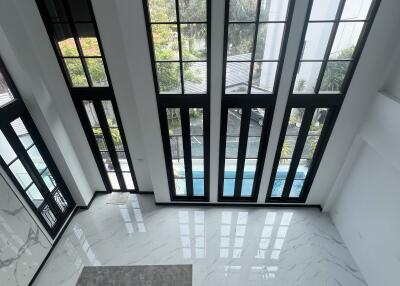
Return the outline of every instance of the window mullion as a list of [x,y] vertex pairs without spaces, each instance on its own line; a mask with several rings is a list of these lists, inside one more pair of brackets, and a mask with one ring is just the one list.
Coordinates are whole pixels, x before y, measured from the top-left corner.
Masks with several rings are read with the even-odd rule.
[[247,93],[250,94],[251,94],[252,83],[253,77],[253,72],[255,55],[257,42],[258,33],[260,12],[261,2],[261,0],[257,0],[256,16],[255,29],[254,33],[253,46],[251,57],[251,58],[249,73],[248,89]]
[[183,150],[184,154],[185,170],[186,186],[187,192],[187,196],[192,198],[193,194],[193,186],[192,163],[191,145],[190,130],[190,124],[189,109],[186,107],[180,109],[181,111],[181,118],[182,138]]
[[93,104],[99,121],[100,127],[102,130],[104,138],[106,142],[107,148],[110,155],[111,159],[121,190],[125,191],[126,189],[125,183],[122,174],[118,158],[112,137],[112,136],[111,132],[107,123],[107,119],[102,105],[100,100],[93,100]]
[[298,138],[293,153],[289,171],[287,176],[282,194],[282,198],[288,198],[291,189],[296,173],[297,169],[307,137],[307,135],[311,125],[315,109],[316,108],[307,108],[305,112],[299,132]]
[[75,26],[70,8],[66,1],[64,0],[64,8],[67,16],[70,22],[69,24],[78,52],[80,61],[81,61],[86,78],[90,87],[93,87],[93,83],[85,60],[84,61],[84,56],[82,48],[80,44],[78,33]]
[[4,126],[3,129],[4,134],[17,155],[19,160],[23,165],[34,183],[35,183],[43,197],[45,199],[49,196],[49,192],[47,188],[33,162],[27,153],[24,147],[20,141],[14,130],[13,130],[11,126]]
[[324,56],[316,83],[314,90],[315,93],[318,94],[321,86],[326,67],[327,66],[332,47],[335,39],[336,34],[340,21],[340,20],[346,0],[341,0],[339,4],[337,12],[335,18],[327,45]]
[[240,198],[241,194],[243,175],[244,168],[245,162],[246,152],[250,122],[251,110],[250,106],[242,109],[242,115],[240,131],[239,140],[238,154],[237,156],[238,160],[237,164],[236,175],[234,195],[235,198]]
[[179,0],[175,0],[176,8],[177,27],[178,39],[178,44],[179,60],[180,74],[181,88],[182,94],[185,94],[184,85],[183,66],[183,60],[182,45],[181,38],[180,21],[179,2]]

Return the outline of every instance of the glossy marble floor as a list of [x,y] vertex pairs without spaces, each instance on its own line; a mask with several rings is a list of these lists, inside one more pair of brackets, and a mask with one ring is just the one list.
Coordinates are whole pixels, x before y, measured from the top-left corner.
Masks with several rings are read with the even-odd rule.
[[108,195],[97,196],[89,211],[80,212],[74,218],[36,280],[35,285],[74,285],[84,265],[146,265],[193,264],[193,285],[308,285],[367,285],[337,231],[326,214],[321,213],[316,209],[308,209],[205,207],[156,207],[152,195],[130,195],[127,205],[106,205]]

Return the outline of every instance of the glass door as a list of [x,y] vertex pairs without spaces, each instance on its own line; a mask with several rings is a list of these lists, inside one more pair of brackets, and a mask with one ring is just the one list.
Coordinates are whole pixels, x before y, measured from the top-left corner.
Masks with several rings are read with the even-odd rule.
[[263,167],[269,129],[270,125],[270,109],[267,107],[259,107],[246,106],[242,107],[228,107],[223,109],[221,133],[221,140],[219,196],[219,201],[256,201]]

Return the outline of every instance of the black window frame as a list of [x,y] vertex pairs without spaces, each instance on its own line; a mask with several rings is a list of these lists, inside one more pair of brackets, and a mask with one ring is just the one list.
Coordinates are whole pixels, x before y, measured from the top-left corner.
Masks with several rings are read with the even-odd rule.
[[[371,28],[380,4],[380,0],[372,0],[371,5],[365,20],[341,20],[341,16],[346,2],[346,0],[340,0],[338,6],[334,20],[310,20],[310,16],[314,1],[310,0],[307,11],[305,24],[302,32],[302,36],[297,57],[284,117],[282,125],[266,198],[265,203],[305,203],[307,199],[320,163],[322,159],[341,108],[363,50]],[[292,108],[305,108],[306,112],[303,119],[308,117],[308,123],[311,123],[310,115],[317,108],[329,108],[319,139],[300,193],[299,197],[289,197],[295,174],[303,149],[307,137],[310,124],[302,124],[295,148],[287,177],[289,177],[290,182],[285,182],[281,197],[273,197],[272,193],[280,158],[290,114]],[[329,58],[339,24],[346,22],[361,22],[365,23],[361,32],[352,57],[349,61],[350,63],[345,75],[339,92],[329,93],[320,93],[320,89],[326,68],[329,61],[336,61]],[[323,59],[319,60],[302,60],[302,57],[308,25],[310,23],[333,23],[331,31],[325,51]],[[294,92],[296,77],[300,67],[301,62],[322,62],[314,89],[314,93],[302,93]]]
[[[140,191],[133,166],[132,161],[114,92],[112,83],[101,39],[92,5],[90,0],[83,0],[87,5],[91,20],[79,21],[74,20],[70,7],[67,0],[59,0],[65,9],[67,21],[53,21],[47,11],[45,0],[36,0],[37,5],[55,53],[58,62],[67,85],[90,147],[107,192],[122,192],[126,191],[135,193]],[[135,189],[127,189],[118,159],[118,157],[107,122],[103,109],[96,108],[99,119],[105,140],[117,177],[120,189],[113,189],[105,165],[89,120],[83,105],[84,101],[92,101],[96,103],[97,108],[100,100],[111,102],[120,134],[122,144],[126,157],[133,183]],[[75,87],[71,84],[71,80],[65,64],[64,65],[63,56],[58,45],[53,25],[62,23],[69,26],[76,44],[78,52],[78,57],[81,61],[88,83],[88,87]],[[74,24],[91,24],[94,30],[100,52],[100,56],[85,56],[81,47],[78,33]],[[102,59],[105,74],[107,78],[108,86],[93,86],[88,69],[84,60],[82,60],[88,58],[98,58]]]
[[[262,176],[272,122],[282,71],[293,15],[295,0],[288,0],[285,20],[260,21],[260,12],[262,0],[257,0],[255,21],[229,21],[230,0],[225,0],[225,6],[224,33],[224,39],[222,87],[221,121],[220,138],[218,189],[218,201],[223,202],[257,202],[260,184]],[[253,108],[265,108],[265,113],[264,122],[262,126],[261,138],[258,153],[257,164],[251,196],[241,197],[239,188],[242,182],[244,165],[246,153],[246,144],[248,137],[241,138],[248,133],[248,124],[251,119],[251,111],[242,114],[241,124],[240,139],[238,154],[238,159],[236,175],[234,196],[223,196],[224,182],[226,145],[227,115],[228,108],[242,108],[243,110]],[[255,24],[255,28],[251,54],[251,58],[245,61],[239,60],[228,61],[228,36],[230,23],[235,24]],[[283,23],[284,25],[278,60],[255,60],[259,24],[268,24]],[[246,93],[226,93],[227,62],[249,62],[250,64],[248,87]],[[276,70],[273,89],[270,93],[251,93],[253,77],[254,67],[255,62],[277,62]]]
[[[74,209],[76,204],[56,165],[22,99],[2,59],[0,57],[0,70],[14,98],[15,99],[0,107],[0,129],[17,156],[8,165],[0,155],[0,164],[21,195],[52,238],[55,238]],[[13,174],[9,167],[18,160],[21,162],[33,182],[24,188]],[[34,142],[26,149],[10,123],[17,119],[21,119],[33,141]],[[28,154],[28,150],[35,145],[47,167],[43,171],[39,171]],[[30,186],[36,186],[44,199],[40,206],[36,207],[26,193]],[[49,190],[42,176],[47,169],[49,171],[57,185],[51,190]],[[50,226],[41,213],[45,211],[45,208],[49,208],[56,221],[54,221],[54,225]],[[55,197],[59,191],[68,206],[63,210],[58,206]]]
[[[210,61],[211,53],[211,0],[206,0],[206,13],[207,21],[180,21],[179,10],[179,0],[175,0],[175,10],[177,18],[175,22],[151,22],[150,13],[147,0],[142,0],[145,18],[146,29],[150,54],[154,85],[155,89],[158,111],[164,154],[165,163],[167,174],[170,197],[171,201],[197,201],[202,202],[209,201],[210,193],[209,185],[210,145],[210,81],[211,65]],[[182,122],[182,131],[186,178],[187,196],[177,195],[175,190],[174,173],[172,165],[172,158],[168,128],[168,121],[166,113],[166,108],[178,108],[185,111],[181,114]],[[188,108],[201,108],[203,111],[203,140],[204,148],[203,152],[204,156],[204,196],[193,196],[192,159],[190,140],[190,124],[187,112]],[[193,61],[189,60],[183,60],[182,55],[180,24],[199,24],[207,24],[207,56],[206,60]],[[178,32],[179,54],[179,60],[173,61],[156,61],[152,32],[151,28],[152,24],[164,24],[162,23],[176,24]],[[188,62],[205,62],[207,67],[207,75],[206,79],[207,83],[206,92],[202,93],[184,93],[183,63]],[[179,62],[180,66],[180,75],[181,93],[160,93],[158,81],[157,69],[156,64],[159,62]]]

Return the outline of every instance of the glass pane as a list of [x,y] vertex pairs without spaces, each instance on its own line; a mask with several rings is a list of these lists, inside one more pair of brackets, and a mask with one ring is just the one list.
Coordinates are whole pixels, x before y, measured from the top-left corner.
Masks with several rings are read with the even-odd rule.
[[39,151],[36,146],[32,146],[27,152],[29,156],[34,164],[38,172],[41,173],[44,169],[48,168],[47,167]]
[[298,135],[301,126],[305,111],[305,108],[292,108],[291,111],[287,128],[286,133],[286,135]]
[[267,24],[259,24],[257,39],[256,49],[255,54],[255,60],[278,60],[279,58],[280,51],[283,35],[283,31],[286,24],[280,23],[276,23],[272,24],[271,23]]
[[114,145],[116,151],[124,151],[124,148],[120,131],[118,128],[112,127],[114,128],[110,128],[110,130],[112,138]]
[[205,0],[179,0],[180,21],[182,22],[186,22],[186,21],[190,22],[203,21],[207,21],[207,1]]
[[93,128],[92,130],[96,140],[98,147],[100,151],[108,151],[108,150],[103,133],[101,129],[102,128]]
[[30,199],[36,207],[37,208],[41,205],[44,200],[44,199],[39,190],[35,184],[32,184],[26,192],[26,193]]
[[77,30],[78,35],[80,44],[83,52],[84,56],[101,56],[101,54],[99,46],[94,28],[92,24],[76,24],[75,26]]
[[181,122],[180,109],[178,108],[167,108],[166,110],[168,123],[169,133],[170,136],[177,135],[182,135]]
[[8,141],[5,137],[2,131],[0,129],[0,155],[7,165],[8,164],[9,164],[12,160],[16,158],[17,156]]
[[127,172],[124,172],[122,173],[126,187],[129,190],[134,190],[135,188],[132,178],[131,173]]
[[289,197],[299,197],[302,189],[303,188],[304,180],[294,180],[289,195]]
[[19,138],[19,139],[25,148],[26,148],[30,147],[33,143],[33,141],[25,125],[21,119],[22,118],[18,118],[11,122],[11,125],[13,129]]
[[276,179],[274,182],[272,190],[271,197],[281,197],[282,195],[285,183],[285,180],[280,180]]
[[203,108],[189,108],[190,129],[190,135],[203,135]]
[[326,108],[316,108],[313,117],[308,135],[320,135],[323,127],[329,110]]
[[192,157],[195,158],[201,158],[203,157],[204,149],[203,140],[204,140],[203,136],[191,136],[191,149]]
[[251,93],[253,94],[258,93],[265,93],[269,94],[273,93],[275,79],[277,66],[278,62],[255,62],[253,68],[253,73]]
[[83,0],[68,0],[69,5],[74,22],[75,21],[92,21],[89,8],[87,0],[81,1]]
[[204,179],[193,179],[193,195],[196,196],[204,196]]
[[93,86],[101,87],[105,87],[109,85],[108,82],[104,67],[103,60],[100,58],[87,58],[86,61],[88,69],[92,82]]
[[120,166],[121,170],[124,172],[130,172],[129,164],[128,163],[125,152],[117,152],[118,159]]
[[52,210],[50,209],[49,205],[47,205],[42,209],[41,214],[42,216],[50,227],[52,227],[56,224],[57,220],[57,219],[54,214]]
[[225,91],[227,94],[242,93],[247,93],[248,89],[249,76],[250,70],[250,62],[228,62],[226,66],[226,72]]
[[343,60],[352,59],[354,51],[359,39],[362,30],[365,23],[353,22],[347,22],[345,23],[340,23],[337,31],[330,55],[329,59],[338,59]]
[[283,159],[288,158],[288,159],[292,158],[294,150],[298,136],[285,136],[284,142],[281,151],[280,158]]
[[235,109],[237,108],[229,108],[228,110],[227,123],[227,130],[226,134],[230,136],[238,136],[240,135],[241,117],[242,113],[242,109],[241,108]]
[[81,60],[78,58],[66,58],[64,60],[70,79],[71,83],[73,87],[86,87],[88,86],[88,82],[84,72]]
[[183,158],[181,159],[173,159],[172,161],[173,167],[174,177],[179,178],[184,178],[185,176],[185,162]]
[[248,137],[247,145],[246,150],[246,158],[257,158],[258,156],[260,141],[260,137]]
[[310,16],[310,20],[331,20],[335,19],[335,18],[340,0],[314,0]]
[[239,161],[236,159],[225,159],[224,172],[224,178],[236,178],[237,161]]
[[317,81],[321,66],[321,62],[301,62],[300,65],[296,78],[295,84],[294,87],[294,93],[314,93],[315,86]]
[[259,21],[285,21],[286,19],[287,9],[289,0],[261,0],[260,13]]
[[224,179],[223,194],[223,196],[232,196],[234,195],[235,183],[235,179]]
[[309,23],[307,29],[305,37],[303,50],[302,59],[309,60],[323,60],[324,56],[333,24],[331,23]]
[[44,0],[46,8],[47,8],[49,14],[52,21],[67,21],[64,5],[63,5],[61,0]]
[[103,99],[102,104],[107,120],[108,126],[111,127],[118,127],[117,121],[115,115],[113,108],[113,106],[110,100],[104,100]]
[[156,63],[157,74],[157,78],[159,87],[160,94],[175,93],[181,93],[180,67],[180,63],[162,63],[158,62],[160,63]]
[[7,82],[5,80],[1,71],[0,72],[0,107],[4,106],[8,103],[14,100],[14,97],[11,91],[8,86]]
[[181,35],[182,53],[183,60],[207,60],[207,24],[181,24],[180,27],[181,31]]
[[245,159],[244,169],[243,174],[243,178],[253,178],[255,177],[255,173],[257,165],[257,159]]
[[151,24],[152,32],[153,44],[154,48],[155,58],[156,61],[171,60],[179,60],[179,48],[178,41],[177,24]]
[[99,121],[96,113],[95,108],[92,101],[83,101],[83,104],[86,111],[86,113],[89,119],[90,123],[92,127],[100,127]]
[[111,160],[111,157],[109,153],[107,152],[101,152],[102,159],[105,167],[106,171],[113,171],[115,170],[113,164]]
[[310,159],[313,157],[319,138],[319,136],[307,136],[304,148],[302,152],[301,158],[306,158]]
[[175,185],[175,189],[177,197],[178,196],[185,196],[187,194],[186,187],[186,179],[184,178],[182,179],[174,179]]
[[242,182],[241,193],[241,197],[249,197],[251,196],[253,187],[254,179],[243,179]]
[[230,0],[229,11],[229,21],[255,21],[256,16],[257,0]]
[[235,136],[227,136],[226,139],[226,144],[225,157],[228,158],[237,158],[238,156],[239,141],[239,137]]
[[66,57],[71,56],[77,57],[79,55],[75,41],[71,30],[69,25],[67,24],[55,24],[53,25],[54,33],[54,37],[56,41],[57,42],[62,56]]
[[160,2],[159,0],[148,0],[150,19],[151,22],[171,22],[176,21],[176,11],[175,0],[165,0]]
[[344,7],[341,17],[341,20],[363,20],[367,18],[370,8],[372,1],[373,0],[347,0]]
[[54,178],[48,169],[41,175],[41,176],[47,187],[49,191],[52,191],[56,186],[57,185]]
[[291,163],[292,160],[290,159],[280,159],[279,162],[275,179],[279,179],[282,180],[286,179]]
[[328,63],[325,70],[320,89],[320,92],[333,93],[338,93],[342,91],[342,87],[343,81],[347,72],[350,62],[342,61],[338,61],[340,62],[328,62]]
[[261,127],[263,124],[264,119],[265,115],[265,108],[252,108],[251,110],[250,119],[249,136],[261,136],[262,129]]
[[253,48],[254,35],[255,31],[255,24],[229,24],[228,33],[228,44],[227,59],[228,61],[237,60],[251,60],[251,55]]
[[193,94],[206,93],[207,89],[207,62],[190,62],[188,63],[183,63],[184,88],[185,94]]
[[171,154],[173,159],[179,159],[184,157],[183,147],[182,136],[170,136],[170,140]]
[[25,168],[20,161],[21,160],[16,160],[15,162],[11,164],[9,168],[24,190],[31,182],[32,182],[32,180],[30,176],[27,172]]
[[296,170],[295,177],[295,179],[305,179],[306,175],[307,176],[311,162],[311,160],[307,159],[301,159],[298,166]]
[[53,197],[58,206],[63,213],[68,207],[68,204],[61,192],[60,190],[59,190],[55,192]]
[[120,190],[120,186],[118,181],[117,176],[115,172],[107,172],[108,177],[110,181],[112,189],[115,190]]
[[204,159],[192,159],[192,174],[193,178],[204,178]]

